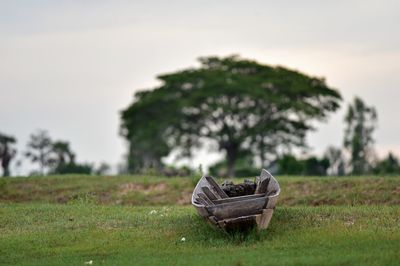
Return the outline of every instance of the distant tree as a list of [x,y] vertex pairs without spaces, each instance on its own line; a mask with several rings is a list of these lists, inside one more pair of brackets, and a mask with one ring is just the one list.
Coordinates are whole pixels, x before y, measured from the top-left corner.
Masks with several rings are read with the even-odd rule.
[[374,173],[376,174],[389,175],[399,175],[400,173],[400,165],[399,160],[394,154],[390,153],[389,153],[387,157],[384,159],[378,162],[376,166],[374,168]]
[[[118,163],[116,167],[117,173],[119,175],[126,175],[130,173],[130,171],[128,169],[128,160],[129,159],[125,158],[126,156],[122,156],[125,157]],[[132,173],[132,168],[131,171]]]
[[52,152],[54,157],[53,161],[54,161],[56,166],[75,162],[75,155],[71,150],[69,143],[65,141],[57,141],[53,143],[52,144]]
[[40,130],[35,133],[30,135],[30,139],[27,145],[27,152],[25,153],[26,157],[30,158],[33,163],[38,163],[40,167],[40,171],[33,171],[30,175],[43,175],[47,172],[51,174],[91,174],[93,166],[86,163],[77,163],[75,160],[75,153],[71,150],[69,142],[65,141],[52,141],[46,130]]
[[298,160],[295,156],[290,154],[287,154],[282,156],[277,160],[278,170],[278,174],[285,175],[302,175],[304,171],[304,162]]
[[93,170],[94,174],[97,175],[105,175],[109,174],[109,173],[111,169],[110,165],[104,162],[101,162],[99,166]]
[[329,161],[329,165],[328,174],[332,175],[341,176],[345,174],[345,169],[346,161],[343,154],[342,150],[340,148],[336,148],[332,146],[326,150],[324,157]]
[[313,129],[312,124],[313,120],[323,120],[331,112],[337,110],[341,97],[339,92],[327,86],[324,79],[308,76],[299,72],[278,66],[276,67],[260,64],[254,61],[242,59],[236,56],[222,58],[214,57],[200,58],[201,67],[191,68],[157,77],[163,82],[161,86],[151,91],[143,91],[136,94],[135,100],[122,114],[121,134],[127,139],[130,145],[129,153],[129,168],[134,169],[149,164],[160,165],[161,159],[174,149],[182,152],[184,157],[190,157],[194,147],[202,147],[211,142],[216,143],[220,151],[225,152],[229,176],[235,176],[235,165],[242,151],[249,151],[265,165],[268,158],[276,156],[282,147],[305,146],[305,136],[308,131]]
[[298,159],[293,155],[287,154],[279,158],[275,163],[278,169],[276,173],[283,175],[293,175],[316,176],[323,176],[327,175],[327,170],[329,167],[329,160],[325,157],[320,159],[314,156],[309,157],[304,159]]
[[19,176],[21,175],[21,171],[22,163],[23,165],[22,159],[17,159],[15,163],[15,175]]
[[25,156],[30,159],[34,163],[38,163],[40,168],[39,173],[44,176],[46,169],[51,167],[54,162],[54,158],[52,157],[53,147],[52,141],[47,131],[43,130],[39,130],[35,133],[31,134],[27,146],[27,150]]
[[50,172],[53,174],[91,174],[93,170],[93,166],[91,164],[83,163],[77,163],[75,160],[75,153],[71,150],[69,142],[65,141],[56,141],[52,143],[51,162],[52,163],[51,168],[52,168]]
[[324,157],[320,159],[314,156],[312,156],[304,160],[304,169],[303,174],[309,176],[326,176],[327,174],[327,170],[330,166],[329,161],[328,159]]
[[[259,175],[259,168],[255,166],[252,153],[248,151],[241,151],[238,156],[238,158],[235,165],[235,173],[237,176],[244,177],[248,177],[255,176]],[[211,174],[220,177],[227,177],[229,176],[228,169],[228,163],[226,159],[225,159],[221,161],[211,166],[210,165],[209,171]]]
[[61,164],[56,167],[52,173],[57,174],[91,174],[93,170],[93,168],[91,164],[83,163],[79,163],[71,162],[69,163]]
[[372,168],[371,163],[374,142],[373,135],[377,121],[377,113],[375,108],[366,105],[360,98],[356,97],[351,105],[349,105],[347,113],[345,117],[346,127],[344,141],[344,145],[350,153],[350,165],[352,170],[352,174],[356,174],[356,175],[369,173]]
[[167,142],[167,137],[171,132],[168,128],[177,123],[180,115],[174,102],[169,95],[168,91],[162,90],[153,91],[143,91],[135,94],[135,102],[122,112],[122,118],[121,133],[128,141],[129,145],[129,149],[127,157],[127,168],[128,172],[138,172],[143,169],[149,169],[151,168],[161,170],[163,165],[161,159],[169,154],[171,147]]
[[16,139],[12,136],[0,133],[0,157],[1,165],[3,172],[3,176],[9,176],[10,172],[9,167],[12,160],[16,154],[16,149],[11,146],[16,143]]

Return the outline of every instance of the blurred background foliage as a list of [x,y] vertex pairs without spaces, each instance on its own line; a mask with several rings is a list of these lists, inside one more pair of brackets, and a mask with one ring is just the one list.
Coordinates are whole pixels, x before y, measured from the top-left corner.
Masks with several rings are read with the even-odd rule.
[[[142,90],[136,93],[133,102],[120,113],[121,119],[120,134],[128,143],[128,151],[125,162],[118,167],[118,174],[140,173],[149,175],[186,176],[203,174],[203,169],[192,169],[187,166],[166,165],[164,159],[174,153],[178,159],[192,159],[198,150],[214,147],[225,157],[221,160],[216,162],[208,169],[212,175],[228,177],[257,175],[260,168],[268,168],[273,174],[290,175],[321,176],[364,175],[368,174],[391,175],[400,174],[399,160],[392,152],[384,159],[377,158],[374,149],[374,132],[377,126],[378,116],[375,108],[366,104],[361,98],[357,97],[348,105],[344,121],[344,138],[342,147],[330,146],[321,157],[310,154],[305,138],[308,132],[315,130],[315,125],[319,122],[326,122],[330,114],[338,110],[342,101],[341,93],[327,85],[324,78],[315,77],[280,66],[270,66],[234,55],[226,57],[199,57],[199,66],[157,76],[161,82],[158,87]],[[64,140],[53,140],[47,131],[39,130],[30,135],[26,148],[21,154],[38,168],[30,175],[65,174],[72,173],[102,175],[111,174],[111,166],[104,162],[97,166],[90,163],[78,162],[69,142]],[[3,176],[10,176],[10,164],[15,161],[16,166],[22,164],[22,159],[16,159],[17,151],[15,147],[16,139],[11,135],[0,133],[0,158]]]

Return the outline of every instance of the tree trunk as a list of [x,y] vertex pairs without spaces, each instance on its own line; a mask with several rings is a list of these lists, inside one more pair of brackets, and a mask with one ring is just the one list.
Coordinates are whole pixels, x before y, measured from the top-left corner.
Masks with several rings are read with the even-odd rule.
[[6,177],[10,176],[9,166],[8,165],[5,167],[3,167],[3,176]]
[[6,146],[3,152],[0,156],[1,160],[1,166],[3,170],[3,175],[4,177],[8,177],[10,174],[9,168],[10,162],[12,158],[12,156],[10,155],[8,147]]
[[227,157],[227,161],[228,173],[227,173],[229,177],[235,177],[235,165],[237,157],[238,150],[238,146],[235,144],[231,144],[227,146],[226,145],[225,151],[226,149]]

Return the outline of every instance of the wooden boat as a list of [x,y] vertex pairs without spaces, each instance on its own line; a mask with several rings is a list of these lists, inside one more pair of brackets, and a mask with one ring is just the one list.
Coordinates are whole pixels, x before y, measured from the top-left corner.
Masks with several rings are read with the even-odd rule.
[[204,176],[200,179],[195,188],[192,195],[192,204],[196,209],[199,215],[204,218],[209,222],[225,231],[248,229],[249,227],[257,226],[259,230],[267,228],[271,219],[280,191],[280,186],[276,179],[267,171],[263,169],[259,177],[256,177],[256,188],[254,194],[250,195],[231,197],[221,188],[211,176]]

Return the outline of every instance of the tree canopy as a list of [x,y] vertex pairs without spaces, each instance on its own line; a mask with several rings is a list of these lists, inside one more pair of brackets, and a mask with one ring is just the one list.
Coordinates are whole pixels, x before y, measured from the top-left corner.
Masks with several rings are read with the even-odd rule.
[[132,170],[151,165],[159,166],[162,158],[174,149],[180,151],[183,156],[191,156],[194,147],[201,147],[210,142],[215,143],[220,150],[225,152],[230,176],[234,176],[234,166],[241,152],[248,151],[263,164],[269,159],[274,158],[277,154],[294,146],[304,147],[306,133],[313,128],[312,121],[325,119],[329,113],[338,109],[341,97],[338,91],[327,86],[324,78],[312,77],[297,71],[278,66],[269,66],[235,56],[221,57],[204,57],[199,59],[200,66],[158,76],[162,84],[157,88],[136,93],[134,101],[129,107],[122,111],[122,119],[121,134],[130,142],[128,167]]

